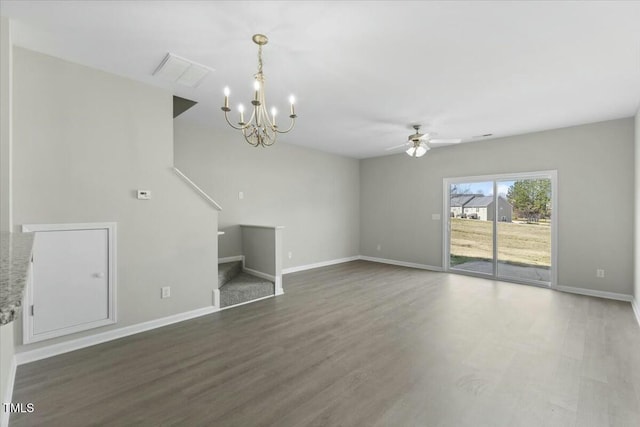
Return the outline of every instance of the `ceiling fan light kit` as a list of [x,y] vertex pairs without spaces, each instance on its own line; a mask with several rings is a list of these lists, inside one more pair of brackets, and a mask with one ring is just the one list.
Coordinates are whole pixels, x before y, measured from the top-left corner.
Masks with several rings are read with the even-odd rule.
[[418,158],[423,156],[432,148],[433,148],[431,144],[455,144],[461,142],[461,139],[432,139],[429,133],[423,134],[419,132],[421,125],[412,125],[416,133],[408,136],[408,142],[401,145],[389,148],[386,150],[391,150],[403,147],[408,147],[405,152],[409,156]]
[[421,157],[426,154],[429,149],[429,148],[423,145],[419,144],[415,144],[415,145],[406,150],[406,154],[407,154],[412,157]]
[[229,100],[230,91],[226,86],[224,90],[224,104],[221,108],[224,113],[225,120],[233,128],[241,131],[247,143],[255,147],[260,146],[265,147],[273,145],[276,141],[277,135],[290,132],[293,128],[295,124],[295,120],[297,116],[295,112],[295,99],[292,94],[289,99],[290,105],[290,112],[289,117],[292,121],[286,130],[281,130],[276,123],[277,109],[271,108],[270,114],[266,104],[265,87],[265,80],[263,72],[262,51],[262,47],[268,43],[268,37],[262,34],[255,34],[252,38],[253,42],[258,45],[258,71],[254,76],[254,98],[251,102],[253,109],[249,120],[245,122],[244,111],[243,105],[238,105],[238,109],[240,116],[237,125],[232,124],[227,114],[231,111]]

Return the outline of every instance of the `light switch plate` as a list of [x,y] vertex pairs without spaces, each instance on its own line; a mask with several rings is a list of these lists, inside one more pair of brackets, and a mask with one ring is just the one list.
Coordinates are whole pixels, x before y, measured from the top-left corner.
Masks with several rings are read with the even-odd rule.
[[432,220],[439,220],[441,219],[441,215],[439,214],[432,214]]

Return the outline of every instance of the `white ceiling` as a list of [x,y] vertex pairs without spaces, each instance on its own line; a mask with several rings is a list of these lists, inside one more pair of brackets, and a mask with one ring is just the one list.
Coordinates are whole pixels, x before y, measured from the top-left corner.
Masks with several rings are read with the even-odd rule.
[[[288,94],[296,94],[298,121],[293,132],[278,140],[358,158],[390,154],[384,149],[404,142],[411,131],[409,124],[419,122],[442,138],[460,137],[473,143],[473,136],[492,133],[497,137],[632,116],[640,104],[640,1],[602,2],[513,2],[317,1],[313,2],[127,1],[1,1],[0,14],[13,19],[13,39],[17,45],[166,88],[178,95],[200,102],[185,114],[188,118],[214,127],[227,128],[220,110],[224,85],[231,87],[231,103],[249,103],[258,52],[250,37],[255,33],[265,33],[270,40],[263,53],[268,101],[286,112]],[[215,69],[196,89],[170,85],[151,75],[168,51]]]

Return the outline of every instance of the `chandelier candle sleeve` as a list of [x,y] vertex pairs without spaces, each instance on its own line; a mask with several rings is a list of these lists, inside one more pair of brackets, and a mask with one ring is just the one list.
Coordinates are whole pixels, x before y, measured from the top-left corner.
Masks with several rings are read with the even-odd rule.
[[[254,83],[255,95],[255,101],[259,102],[260,99],[259,95],[260,89],[260,85],[259,81],[256,80]],[[258,104],[255,105],[259,105],[259,103]]]
[[289,126],[286,130],[281,130],[276,124],[277,109],[273,108],[269,109],[266,103],[265,82],[265,77],[263,73],[262,47],[268,43],[268,38],[260,34],[256,34],[251,38],[258,46],[258,70],[254,77],[254,97],[251,103],[254,107],[251,115],[245,123],[244,108],[242,105],[237,106],[240,113],[240,122],[235,125],[229,119],[228,114],[230,110],[229,95],[229,88],[225,87],[224,92],[224,103],[222,109],[226,121],[232,128],[241,131],[246,142],[255,147],[260,146],[265,147],[273,145],[276,142],[277,134],[288,133],[294,128],[296,116],[294,107],[295,99],[292,95],[289,99],[290,105],[290,116],[291,122]]

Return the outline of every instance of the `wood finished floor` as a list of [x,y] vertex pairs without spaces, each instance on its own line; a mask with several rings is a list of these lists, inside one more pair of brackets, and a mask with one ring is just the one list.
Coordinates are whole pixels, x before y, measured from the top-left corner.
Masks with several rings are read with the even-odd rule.
[[358,261],[284,276],[285,295],[18,367],[13,401],[35,403],[35,414],[12,414],[10,426],[161,426],[575,426],[640,426],[640,329],[633,316],[631,304],[470,277]]

